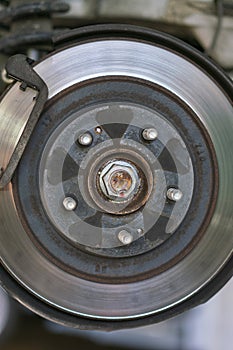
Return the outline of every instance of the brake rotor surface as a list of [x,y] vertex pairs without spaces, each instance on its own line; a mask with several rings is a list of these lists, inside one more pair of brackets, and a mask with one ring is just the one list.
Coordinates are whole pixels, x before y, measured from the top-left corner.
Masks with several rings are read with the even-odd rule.
[[[33,67],[48,86],[49,98],[38,123],[35,128],[11,183],[0,192],[1,258],[3,267],[20,286],[20,297],[13,290],[3,272],[3,285],[19,299],[37,312],[56,321],[95,327],[97,320],[103,329],[108,327],[105,322],[122,321],[118,327],[138,325],[137,318],[142,324],[161,320],[168,311],[170,316],[178,312],[179,304],[184,309],[198,303],[193,298],[206,289],[207,299],[213,293],[208,288],[231,260],[233,247],[232,216],[233,165],[230,150],[233,132],[233,112],[230,96],[231,83],[218,69],[193,49],[165,35],[132,27],[97,26],[76,33],[77,41],[54,52]],[[0,106],[3,116],[0,120],[1,151],[0,162],[4,168],[17,142],[35,103],[35,92],[29,88],[24,91],[19,90],[20,83],[15,83],[3,97]],[[225,273],[218,283],[218,290],[230,275]]]

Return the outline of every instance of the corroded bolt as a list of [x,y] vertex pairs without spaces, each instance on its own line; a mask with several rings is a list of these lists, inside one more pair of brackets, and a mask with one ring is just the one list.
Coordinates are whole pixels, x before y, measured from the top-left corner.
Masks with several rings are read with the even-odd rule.
[[148,129],[144,129],[142,133],[143,138],[147,141],[153,141],[158,137],[158,133],[156,129],[154,128],[146,128]]
[[116,171],[110,176],[109,183],[113,191],[117,194],[121,196],[121,194],[123,194],[129,191],[132,185],[132,178],[130,174],[125,170],[120,170]]
[[95,128],[95,133],[100,135],[102,132],[102,128],[99,126]]
[[79,136],[78,140],[79,144],[81,144],[83,146],[88,146],[92,144],[93,138],[91,134],[87,132]]
[[174,188],[169,188],[167,191],[167,198],[171,200],[176,202],[180,200],[182,198],[183,194],[181,191],[181,190]]
[[123,230],[118,233],[118,238],[121,243],[125,245],[127,245],[131,243],[132,243],[133,239],[133,237],[130,232],[126,231],[127,230]]
[[71,197],[67,197],[63,200],[63,204],[64,208],[68,211],[72,211],[75,210],[77,206],[77,202]]

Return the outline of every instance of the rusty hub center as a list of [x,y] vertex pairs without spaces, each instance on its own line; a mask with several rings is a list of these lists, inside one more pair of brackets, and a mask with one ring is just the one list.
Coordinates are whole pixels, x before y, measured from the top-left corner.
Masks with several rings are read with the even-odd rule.
[[107,199],[113,200],[117,202],[127,201],[133,198],[136,193],[138,192],[141,181],[140,177],[136,168],[133,163],[127,160],[113,159],[104,166],[99,172],[99,183],[102,194],[104,194]]
[[132,178],[128,172],[124,170],[120,170],[113,173],[110,179],[110,185],[113,191],[117,194],[121,196],[122,196],[130,190],[132,186]]

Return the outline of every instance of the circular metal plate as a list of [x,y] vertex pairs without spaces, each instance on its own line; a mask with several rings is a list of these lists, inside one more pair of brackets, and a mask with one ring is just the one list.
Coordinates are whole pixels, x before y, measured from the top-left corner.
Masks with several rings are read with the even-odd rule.
[[[157,86],[145,84],[138,80],[113,78],[102,81],[93,80],[84,86],[78,86],[57,99],[53,99],[42,116],[32,137],[18,170],[14,189],[18,189],[15,194],[19,215],[26,217],[25,230],[30,233],[52,257],[61,268],[87,279],[109,283],[123,283],[142,280],[171,266],[186,255],[193,248],[193,243],[203,232],[203,223],[208,217],[209,210],[215,203],[212,199],[212,194],[215,190],[215,176],[210,151],[205,145],[207,141],[193,119],[187,111],[187,106],[176,103]],[[102,212],[92,205],[89,191],[84,184],[92,174],[89,167],[113,157],[127,157],[137,164],[146,172],[146,168],[155,175],[155,186],[146,204],[131,214],[117,216]],[[156,122],[160,135],[155,142],[148,144],[142,137],[145,120],[152,125]],[[92,132],[93,142],[90,147],[80,148],[74,140],[84,125]],[[180,187],[184,193],[182,200],[177,203],[172,202],[166,198],[167,187]],[[122,229],[131,231],[133,242],[129,245],[116,244],[118,231]],[[98,111],[97,119],[103,129],[101,137],[94,135],[94,106],[104,99],[105,103]],[[73,197],[78,205],[73,213],[65,211],[62,204],[64,197]],[[197,144],[202,145],[202,157],[205,153],[205,162],[201,161],[199,152],[193,145]],[[133,119],[138,120],[138,126],[132,125],[132,105],[137,112]],[[109,121],[109,112],[113,117],[116,123],[105,124],[104,120]],[[157,114],[150,111],[149,106],[153,111],[155,102],[158,106]],[[179,128],[178,133],[172,123],[174,117]],[[122,103],[113,103],[112,97]],[[84,252],[93,252],[96,257]],[[118,259],[103,259],[106,256]],[[73,127],[68,126],[72,119]],[[142,235],[138,229],[143,228]],[[67,126],[69,132],[64,132]],[[67,135],[64,143],[63,136]],[[73,240],[75,247],[70,244]],[[154,98],[148,99],[151,94]],[[59,231],[54,230],[55,225]]]
[[[0,205],[1,225],[1,259],[3,265],[17,281],[38,298],[59,309],[69,313],[96,319],[113,320],[127,320],[152,315],[170,309],[188,299],[207,285],[225,265],[232,255],[233,247],[232,225],[233,221],[232,214],[233,199],[229,195],[233,188],[233,163],[229,149],[232,145],[233,125],[233,110],[230,100],[216,82],[212,79],[199,67],[178,52],[170,51],[167,47],[133,39],[127,38],[113,38],[81,43],[53,54],[37,65],[35,69],[45,81],[48,86],[50,99],[70,87],[91,79],[112,76],[122,76],[140,79],[160,86],[184,102],[195,114],[210,136],[217,158],[219,174],[219,188],[216,207],[205,233],[189,254],[170,268],[150,278],[131,283],[105,285],[97,282],[82,279],[61,269],[46,258],[46,254],[37,249],[37,244],[28,236],[18,215],[11,184],[1,194]],[[8,134],[1,135],[1,148],[4,144],[5,155],[15,144],[14,138],[7,139],[12,127],[20,129],[24,127],[27,114],[18,117],[20,111],[30,110],[32,103],[32,95],[19,93],[19,86],[17,82],[4,97],[0,105],[0,109],[4,109],[4,118],[13,122],[7,128]],[[205,163],[205,157],[202,153],[202,146],[197,144],[201,161]],[[11,101],[17,101],[18,109]]]

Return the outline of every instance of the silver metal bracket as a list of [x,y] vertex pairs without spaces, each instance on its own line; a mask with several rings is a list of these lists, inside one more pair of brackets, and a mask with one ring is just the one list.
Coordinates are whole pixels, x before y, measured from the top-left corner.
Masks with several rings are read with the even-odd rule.
[[20,89],[25,92],[28,87],[38,92],[35,103],[27,121],[24,129],[15,148],[7,165],[4,167],[0,164],[0,189],[3,189],[10,182],[17,167],[34,129],[37,123],[46,102],[48,98],[48,89],[46,84],[41,78],[35,71],[32,66],[33,61],[29,59],[24,55],[20,54],[10,57],[6,65],[6,70],[9,76],[18,81],[21,82]]

